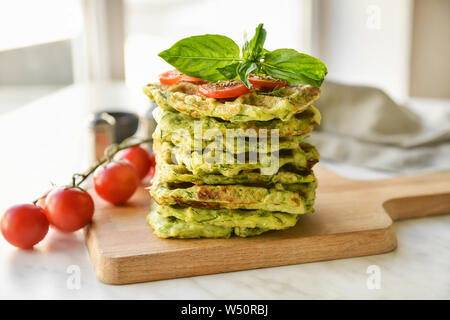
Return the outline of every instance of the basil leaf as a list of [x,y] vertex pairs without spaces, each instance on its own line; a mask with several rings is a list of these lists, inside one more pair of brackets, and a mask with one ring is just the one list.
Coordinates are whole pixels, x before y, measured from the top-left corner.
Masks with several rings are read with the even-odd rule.
[[263,48],[261,52],[261,57],[264,58],[265,58],[265,54],[266,56],[269,52],[270,54],[270,51],[266,49]]
[[243,58],[248,61],[258,62],[262,58],[263,48],[266,38],[266,31],[263,27],[263,24],[259,24],[256,29],[254,37],[252,38],[250,42],[246,41],[242,49]]
[[244,83],[247,88],[250,88],[251,86],[248,79],[250,73],[251,73],[257,69],[258,69],[258,67],[257,63],[253,62],[245,61],[239,65],[237,72],[238,72],[239,77],[243,83]]
[[264,60],[261,65],[265,73],[273,77],[287,81],[289,85],[302,84],[310,84],[317,87],[321,85],[327,72],[326,66],[318,59],[308,55],[300,53],[293,49],[279,49],[265,54]]
[[183,73],[190,76],[210,81],[214,81],[228,79],[216,69],[223,68],[237,61],[241,60],[239,55],[240,51],[238,45],[231,39],[225,36],[217,35],[202,35],[200,36],[194,36],[182,39],[177,42],[170,48],[160,53],[158,55],[178,70]]
[[239,77],[247,87],[251,87],[247,77],[252,73],[269,75],[279,79],[285,80],[290,84],[309,84],[319,87],[323,81],[327,71],[326,67],[320,60],[308,55],[300,53],[292,49],[279,49],[271,52],[263,48],[266,38],[266,31],[263,27],[263,24],[259,24],[251,41],[246,41],[242,49],[242,59],[240,55],[239,48],[235,42],[226,36],[216,35],[207,35],[188,37],[177,42],[170,48],[158,55],[184,74],[209,81],[227,80]]
[[222,68],[217,68],[218,71],[227,79],[233,79],[237,77],[237,69],[240,64],[241,63],[233,63],[229,65]]

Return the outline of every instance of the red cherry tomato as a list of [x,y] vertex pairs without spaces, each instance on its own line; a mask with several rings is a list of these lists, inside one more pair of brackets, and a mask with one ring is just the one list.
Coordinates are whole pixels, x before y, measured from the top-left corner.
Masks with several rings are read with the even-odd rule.
[[151,167],[147,176],[150,178],[153,178],[155,174],[155,167]]
[[58,229],[67,232],[72,232],[82,228],[90,222],[94,213],[94,202],[92,198],[88,193],[77,188],[61,187],[52,190],[47,196],[45,202],[45,213],[51,225],[52,225]]
[[154,153],[149,156],[150,165],[151,163],[150,169],[147,175],[147,177],[151,179],[152,178],[154,177],[156,168],[156,162],[155,155]]
[[253,75],[248,78],[249,82],[253,85],[257,87],[271,88],[282,87],[287,85],[287,82],[283,80],[278,79],[267,76],[263,77],[261,76]]
[[161,84],[169,85],[173,85],[177,83],[181,80],[182,76],[182,73],[175,69],[168,71],[159,75],[159,79]]
[[154,153],[149,155],[150,167],[154,167],[156,166],[156,162],[155,155]]
[[218,99],[222,99],[233,98],[249,93],[250,91],[241,81],[235,80],[231,80],[229,81],[220,82],[214,83],[209,83],[200,85],[198,91],[201,94],[207,97]]
[[134,193],[139,186],[140,180],[135,166],[127,161],[121,161],[111,162],[96,169],[93,179],[94,181],[94,186],[97,193],[101,198],[115,205],[126,202]]
[[134,146],[136,147],[129,148],[122,150],[116,155],[116,159],[121,160],[119,159],[124,159],[128,161],[133,164],[136,168],[138,175],[140,179],[144,178],[147,174],[151,166],[151,161],[149,157],[149,153],[143,148],[139,146]]
[[26,249],[32,248],[32,247],[43,239],[47,233],[49,228],[49,223],[42,208],[31,204],[14,205],[6,210],[1,220],[1,231],[5,239],[11,244],[19,248]]

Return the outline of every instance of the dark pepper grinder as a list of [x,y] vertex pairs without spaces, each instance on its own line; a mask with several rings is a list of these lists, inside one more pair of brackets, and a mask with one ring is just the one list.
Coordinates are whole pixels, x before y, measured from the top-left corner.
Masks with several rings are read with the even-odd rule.
[[89,132],[91,144],[90,162],[95,162],[103,158],[105,149],[111,144],[115,143],[118,144],[127,138],[133,136],[136,132],[138,128],[139,122],[138,116],[134,113],[111,111],[102,111],[91,115],[89,119]]

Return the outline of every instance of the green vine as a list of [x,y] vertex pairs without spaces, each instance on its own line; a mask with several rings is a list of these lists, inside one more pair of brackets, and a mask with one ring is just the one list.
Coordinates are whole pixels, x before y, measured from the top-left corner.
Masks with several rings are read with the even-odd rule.
[[[145,139],[141,139],[134,137],[129,137],[119,144],[112,144],[107,147],[104,152],[104,157],[100,160],[94,165],[89,168],[83,173],[73,173],[72,178],[71,184],[66,187],[77,188],[83,191],[85,191],[81,186],[82,183],[99,167],[112,161],[114,157],[119,151],[141,145],[141,144],[150,142],[153,140],[150,138]],[[36,204],[40,199],[44,198],[48,194],[43,194],[31,203]]]

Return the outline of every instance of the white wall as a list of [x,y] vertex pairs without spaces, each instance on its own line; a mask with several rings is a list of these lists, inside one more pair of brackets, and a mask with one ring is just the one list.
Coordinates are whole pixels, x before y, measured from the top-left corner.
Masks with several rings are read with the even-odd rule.
[[309,26],[309,0],[164,0],[125,0],[125,12],[127,32],[125,52],[126,78],[127,84],[139,87],[146,83],[157,80],[158,74],[171,68],[165,61],[157,56],[158,53],[168,48],[182,38],[189,36],[208,33],[222,34],[231,38],[240,45],[244,44],[243,37],[245,30],[251,38],[258,24],[263,22],[267,31],[266,48],[270,50],[280,48],[292,48],[307,52],[310,46],[309,41],[310,37],[305,25]]
[[409,95],[410,42],[411,36],[412,6],[412,0],[321,0],[315,2],[317,13],[314,28],[314,37],[313,50],[314,54],[324,61],[328,68],[329,73],[327,79],[348,83],[365,84],[382,88],[396,100],[401,102]]

